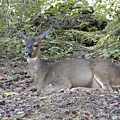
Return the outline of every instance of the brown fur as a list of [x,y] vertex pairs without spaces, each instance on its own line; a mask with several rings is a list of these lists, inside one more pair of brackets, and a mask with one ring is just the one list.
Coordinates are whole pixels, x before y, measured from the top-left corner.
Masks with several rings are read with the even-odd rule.
[[[19,33],[20,37],[25,41],[26,47],[25,55],[27,56],[28,66],[30,75],[34,78],[34,82],[37,87],[42,90],[46,93],[50,93],[63,89],[78,87],[83,87],[90,88],[101,88],[109,90],[112,90],[112,87],[120,87],[120,67],[119,67],[110,61],[109,60],[101,59],[93,59],[89,60],[83,59],[73,59],[65,60],[49,63],[45,63],[45,62],[41,60],[41,53],[39,49],[40,40],[41,40],[47,35],[50,30],[48,30],[41,35],[33,39],[29,38],[25,35],[21,33]],[[37,43],[38,45],[39,46],[34,49],[34,44],[36,44]]]

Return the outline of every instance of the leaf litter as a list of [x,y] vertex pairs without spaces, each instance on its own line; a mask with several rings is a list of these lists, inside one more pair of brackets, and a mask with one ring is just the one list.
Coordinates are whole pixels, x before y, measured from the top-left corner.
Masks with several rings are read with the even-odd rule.
[[27,72],[27,68],[23,68],[25,67],[25,63],[21,63],[21,66],[20,64],[15,66],[11,65],[7,67],[1,67],[0,70],[0,119],[3,120],[56,120],[119,120],[120,118],[120,93],[118,92],[105,91],[93,90],[83,90],[79,89],[72,91],[73,90],[60,91],[49,95],[43,96],[35,90],[25,90],[31,85],[32,85],[33,80],[29,75]]

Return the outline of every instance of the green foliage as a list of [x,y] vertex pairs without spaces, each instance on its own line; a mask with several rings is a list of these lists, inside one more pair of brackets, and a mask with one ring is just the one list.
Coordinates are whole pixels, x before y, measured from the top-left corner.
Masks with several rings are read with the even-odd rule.
[[[67,1],[67,2],[63,0],[59,1],[55,1],[53,0],[49,1],[43,0],[44,1],[39,1],[35,0],[37,1],[29,1],[25,2],[23,1],[19,2],[19,1],[14,2],[10,2],[7,5],[5,1],[1,2],[0,6],[1,8],[1,26],[0,26],[2,29],[1,33],[7,33],[4,35],[8,36],[11,35],[13,30],[14,30],[14,27],[18,29],[23,30],[32,35],[34,35],[36,27],[40,25],[41,27],[43,22],[49,20],[49,17],[52,16],[56,16],[60,21],[64,22],[65,19],[69,17],[74,18],[79,15],[79,13],[88,9],[89,9],[88,4],[86,1],[82,0],[81,2],[78,0],[77,1],[71,0]],[[82,21],[80,25],[81,26],[88,24],[88,23]],[[7,32],[4,31],[8,30],[7,31]],[[84,8],[83,6],[84,3]]]
[[118,19],[115,20],[109,23],[105,30],[105,31],[109,31],[102,37],[101,37],[97,44],[98,49],[99,47],[100,57],[109,58],[119,59],[118,60],[120,59],[120,20]]
[[41,46],[42,54],[42,59],[47,60],[51,59],[50,60],[65,59],[69,57],[76,51],[78,51],[78,47],[77,49],[75,42],[71,42],[71,41],[66,42],[59,40],[53,39],[53,38],[49,36],[48,35],[46,40],[42,42]]
[[8,38],[4,40],[5,39],[2,39],[0,40],[0,44],[1,48],[0,46],[1,55],[3,58],[12,59],[14,61],[15,60],[19,60],[22,56],[22,52],[23,48],[22,47],[22,42],[18,40],[13,40]]
[[107,36],[109,37],[100,38],[102,39],[98,42],[98,46],[101,46],[100,50],[101,54],[100,57],[109,58],[119,59],[120,57],[120,34],[119,36],[113,37]]
[[120,14],[119,4],[119,0],[107,0],[109,1],[104,0],[100,1],[102,0],[96,0],[96,3],[94,5],[95,12],[93,13],[98,17],[96,18],[102,19],[106,19],[113,20],[117,18],[118,19],[120,19],[120,15],[119,12]]
[[[118,4],[119,0],[114,0],[106,1],[96,0],[93,5],[92,3],[93,8],[89,6],[89,1],[83,0],[66,0],[68,1],[62,0],[57,1],[55,0],[34,0],[20,1],[14,0],[14,2],[12,1],[7,0],[6,2],[5,0],[0,2],[0,11],[1,9],[0,18],[0,31],[1,37],[5,37],[5,41],[1,40],[2,44],[7,43],[5,42],[9,41],[7,44],[7,49],[10,48],[10,50],[13,54],[13,56],[17,56],[22,54],[18,54],[20,49],[19,50],[20,47],[16,41],[14,40],[12,41],[7,38],[12,38],[16,39],[16,32],[14,28],[18,28],[17,29],[26,33],[31,36],[35,36],[37,31],[43,31],[53,23],[54,30],[57,30],[52,32],[53,37],[48,36],[48,42],[47,40],[43,42],[41,48],[43,51],[43,59],[47,59],[45,60],[52,59],[63,59],[69,57],[77,51],[78,51],[78,47],[78,42],[82,42],[79,45],[83,45],[83,43],[85,43],[81,41],[86,39],[90,45],[93,40],[97,45],[98,49],[99,47],[100,57],[110,58],[108,57],[111,57],[117,59],[119,59],[120,47],[119,42],[120,37],[112,35],[112,32],[119,26],[115,27],[118,22],[119,24],[120,16],[120,10]],[[97,31],[99,30],[96,26],[92,26],[89,21],[86,17],[86,13],[91,17],[95,16],[99,18],[100,22],[98,26],[102,23],[102,20],[110,20],[114,21],[117,19],[119,20],[115,23],[111,24],[110,25],[108,21],[108,26],[104,29],[105,34],[102,33],[102,34],[96,33],[95,36],[96,40],[95,40],[93,35],[92,37],[90,32]],[[90,58],[94,54],[92,53],[87,53],[89,54],[85,54],[86,58]],[[86,32],[81,32],[81,35],[78,31],[83,29],[87,26]],[[0,51],[4,50],[3,46],[0,50]],[[107,35],[110,37],[102,37]],[[100,41],[97,43],[97,42],[100,38]],[[90,34],[86,33],[89,32]]]

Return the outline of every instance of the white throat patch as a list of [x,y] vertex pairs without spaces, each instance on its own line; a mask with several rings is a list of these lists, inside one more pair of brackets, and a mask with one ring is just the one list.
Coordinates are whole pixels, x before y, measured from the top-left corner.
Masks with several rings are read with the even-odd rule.
[[27,58],[27,62],[30,63],[28,62],[36,61],[38,57],[34,57],[36,58]]

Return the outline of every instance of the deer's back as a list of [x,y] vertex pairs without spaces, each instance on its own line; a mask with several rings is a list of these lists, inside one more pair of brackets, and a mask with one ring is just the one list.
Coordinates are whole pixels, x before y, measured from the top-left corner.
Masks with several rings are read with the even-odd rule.
[[[87,84],[87,87],[91,87],[91,85],[94,75],[96,75],[101,78],[108,78],[109,81],[110,79],[111,84],[117,85],[115,84],[120,84],[120,67],[119,67],[110,61],[109,60],[101,59],[85,60],[87,59],[68,59],[70,60],[65,60],[52,63],[51,67],[49,69],[49,73],[47,75],[46,79],[50,80],[51,81],[62,79],[66,78],[71,82],[73,87],[77,87],[81,85],[83,86],[80,87],[86,87]],[[81,83],[82,80],[82,84]],[[105,76],[107,77],[104,77]],[[118,82],[115,82],[116,81]]]

